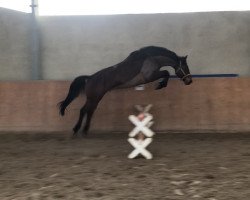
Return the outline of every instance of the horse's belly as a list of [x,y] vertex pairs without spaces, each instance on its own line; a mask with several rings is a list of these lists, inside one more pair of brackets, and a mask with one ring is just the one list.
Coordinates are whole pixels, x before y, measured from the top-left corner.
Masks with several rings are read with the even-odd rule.
[[139,74],[134,77],[134,78],[127,82],[118,86],[117,88],[126,88],[133,87],[138,85],[143,84],[145,83],[145,79],[142,73],[139,73]]

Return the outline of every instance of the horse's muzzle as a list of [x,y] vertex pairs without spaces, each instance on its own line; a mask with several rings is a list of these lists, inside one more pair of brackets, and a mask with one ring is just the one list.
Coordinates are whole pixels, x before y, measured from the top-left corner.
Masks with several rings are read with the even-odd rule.
[[183,79],[183,81],[185,84],[186,85],[190,85],[192,82],[192,76],[190,75],[186,77]]

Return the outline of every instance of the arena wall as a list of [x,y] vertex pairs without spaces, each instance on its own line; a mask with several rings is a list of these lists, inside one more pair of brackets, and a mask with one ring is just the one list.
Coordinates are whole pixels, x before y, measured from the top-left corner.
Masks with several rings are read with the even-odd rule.
[[91,74],[103,68],[120,62],[132,51],[146,45],[157,45],[166,47],[181,55],[189,54],[188,61],[192,74],[216,74],[229,73],[239,74],[241,78],[212,78],[196,79],[192,85],[185,86],[175,79],[171,80],[167,89],[156,92],[151,84],[143,92],[130,89],[113,91],[107,94],[97,109],[93,120],[92,131],[128,131],[133,127],[126,118],[133,112],[133,104],[154,104],[152,111],[155,117],[154,129],[158,131],[246,131],[250,131],[250,97],[249,91],[250,81],[249,77],[250,73],[250,12],[222,12],[200,13],[166,14],[138,15],[92,16],[54,16],[38,18],[40,47],[41,77],[47,81],[29,81],[31,77],[31,16],[27,14],[0,8],[0,100],[0,131],[70,131],[78,117],[79,110],[84,100],[80,98],[70,106],[65,117],[59,117],[56,104],[65,97],[71,80],[81,74]]
[[[41,75],[42,79],[51,80],[71,80],[76,76],[83,74],[91,74],[101,69],[115,64],[127,57],[130,52],[147,45],[156,45],[166,47],[180,55],[189,55],[188,60],[192,74],[234,73],[249,77],[250,73],[250,11],[245,12],[220,12],[198,13],[158,14],[126,15],[94,16],[42,16],[38,17],[40,47]],[[1,69],[0,80],[27,80],[31,79],[31,15],[2,8],[0,10],[0,65]]]
[[[133,128],[132,124],[128,120],[128,114],[137,114],[133,108],[134,104],[154,104],[151,112],[154,116],[155,122],[153,129],[160,132],[176,131],[195,132],[220,131],[227,132],[237,132],[250,131],[250,78],[196,78],[191,86],[186,86],[180,81],[175,79],[171,79],[167,88],[157,91],[153,89],[154,85],[148,85],[144,91],[136,91],[132,89],[115,90],[108,93],[100,103],[94,116],[91,131],[110,132],[110,131],[121,132],[127,132]],[[70,132],[78,117],[80,107],[83,105],[84,97],[79,98],[69,106],[65,117],[60,117],[58,113],[57,103],[65,98],[70,82],[66,81],[27,81],[23,82],[0,82],[0,97],[1,101],[0,108],[0,131],[39,131],[43,132],[54,131],[66,131]]]
[[246,76],[250,75],[250,16],[250,12],[212,12],[208,13],[157,14],[145,15],[125,15],[103,16],[81,16],[39,17],[42,44],[41,53],[44,79],[70,80],[74,77],[80,74],[91,74],[101,69],[115,64],[127,57],[130,52],[147,45],[156,45],[166,47],[180,55],[189,55],[188,62],[193,74],[230,73],[240,74],[242,76]]
[[31,28],[30,19],[29,15],[21,12],[13,11],[8,9],[0,8],[0,71],[1,69],[0,76],[0,80],[29,80],[31,75]]

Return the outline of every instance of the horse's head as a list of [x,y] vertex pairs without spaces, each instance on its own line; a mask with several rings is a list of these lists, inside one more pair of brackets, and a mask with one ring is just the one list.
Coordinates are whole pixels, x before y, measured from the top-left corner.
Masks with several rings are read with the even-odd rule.
[[188,85],[192,83],[192,76],[191,76],[187,62],[187,56],[183,57],[179,57],[179,63],[176,65],[175,70],[176,75],[186,84],[184,85]]

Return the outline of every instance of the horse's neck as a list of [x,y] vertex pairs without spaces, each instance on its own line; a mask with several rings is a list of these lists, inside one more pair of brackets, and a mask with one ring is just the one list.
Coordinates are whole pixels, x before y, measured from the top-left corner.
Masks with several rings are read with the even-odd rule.
[[158,56],[154,57],[154,58],[161,67],[166,66],[170,66],[174,68],[176,68],[176,67],[178,64],[176,60],[170,57]]

